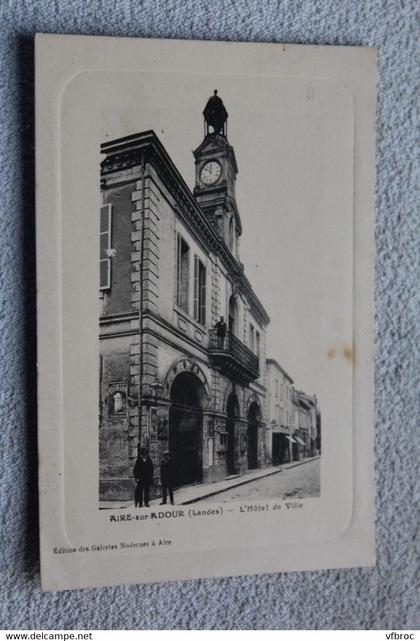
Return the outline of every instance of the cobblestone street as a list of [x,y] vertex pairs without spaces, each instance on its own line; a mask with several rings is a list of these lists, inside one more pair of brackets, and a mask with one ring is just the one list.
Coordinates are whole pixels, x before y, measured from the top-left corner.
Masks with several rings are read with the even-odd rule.
[[320,458],[316,459],[289,469],[285,469],[276,474],[247,483],[199,501],[201,503],[225,503],[237,500],[242,500],[259,501],[269,499],[303,498],[319,496],[320,490]]

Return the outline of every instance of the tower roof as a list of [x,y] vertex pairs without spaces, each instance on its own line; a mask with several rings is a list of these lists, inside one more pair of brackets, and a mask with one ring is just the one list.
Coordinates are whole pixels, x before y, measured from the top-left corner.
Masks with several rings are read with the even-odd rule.
[[221,98],[217,94],[217,89],[215,89],[213,95],[208,100],[204,109],[203,113],[208,129],[209,125],[213,128],[214,132],[222,135],[226,135],[225,124],[228,117],[228,113]]

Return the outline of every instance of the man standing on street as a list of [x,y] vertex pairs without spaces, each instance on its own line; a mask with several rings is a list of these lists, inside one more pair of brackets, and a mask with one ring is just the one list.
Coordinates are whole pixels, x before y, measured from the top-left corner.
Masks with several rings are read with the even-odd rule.
[[140,450],[139,456],[136,461],[133,471],[134,477],[137,483],[135,491],[135,507],[142,507],[144,502],[145,507],[149,507],[150,486],[153,481],[153,473],[154,471],[153,464],[150,458],[147,454],[147,449],[143,447]]
[[167,500],[167,495],[169,491],[169,495],[170,503],[174,505],[173,489],[175,481],[175,472],[172,460],[171,460],[169,451],[164,451],[164,457],[161,463],[160,470],[161,481],[162,487],[162,500],[161,505],[166,504]]
[[219,321],[217,322],[215,326],[218,339],[218,347],[223,350],[224,344],[224,343],[227,327],[223,316],[221,316]]

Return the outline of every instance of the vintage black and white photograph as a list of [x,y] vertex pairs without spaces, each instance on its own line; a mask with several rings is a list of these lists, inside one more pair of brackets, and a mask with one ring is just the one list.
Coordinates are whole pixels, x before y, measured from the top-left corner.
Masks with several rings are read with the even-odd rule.
[[[38,193],[39,383],[43,576],[46,589],[273,571],[334,567],[372,562],[372,368],[373,206],[373,54],[364,49],[44,36],[40,41],[38,60]],[[58,62],[52,71],[51,51]]]
[[[276,171],[282,171],[282,140],[276,140],[277,154],[264,149],[264,140],[270,132],[270,121],[248,108],[246,92],[233,102],[234,110],[216,88],[203,97],[202,108],[183,94],[189,126],[186,134],[174,117],[176,96],[170,96],[166,104],[157,103],[153,128],[103,142],[101,148],[100,183],[102,202],[100,213],[100,346],[99,505],[103,508],[179,504],[315,497],[320,494],[322,408],[317,396],[316,377],[304,371],[312,365],[295,357],[287,348],[283,325],[292,321],[294,311],[289,301],[285,271],[290,267],[281,242],[268,242],[273,233],[285,237],[294,212],[283,213],[291,196],[275,187]],[[170,155],[163,126],[173,128],[168,139],[182,147],[180,157],[185,156],[190,140],[197,143],[189,157],[188,178],[194,173],[192,185],[187,183],[183,170]],[[240,144],[243,137],[264,139],[250,151]],[[309,352],[309,335],[301,335],[297,349]],[[268,194],[259,203],[254,192],[262,185]],[[300,261],[312,259],[312,252],[304,249]],[[266,285],[261,293],[255,283],[263,279]],[[278,215],[277,229],[271,226],[272,215]],[[308,277],[317,264],[305,265]],[[305,296],[305,291],[295,290],[293,296]],[[305,102],[313,100],[310,87]],[[247,124],[241,132],[238,122]],[[258,169],[259,180],[251,175]]]

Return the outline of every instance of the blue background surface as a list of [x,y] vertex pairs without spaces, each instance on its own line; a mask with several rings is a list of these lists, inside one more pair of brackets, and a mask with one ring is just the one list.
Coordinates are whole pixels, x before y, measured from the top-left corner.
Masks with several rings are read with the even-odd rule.
[[[416,569],[418,562],[415,539],[418,511],[415,490],[418,453],[415,424],[418,412],[415,338],[420,338],[414,310],[418,304],[418,257],[415,244],[416,221],[414,133],[416,114],[413,91],[419,79],[415,63],[417,29],[414,0],[302,0],[292,1],[230,0],[104,1],[68,0],[0,1],[0,223],[1,227],[0,278],[1,303],[0,320],[1,509],[0,584],[0,628],[379,628],[411,628],[420,626],[416,601]],[[283,574],[110,588],[43,594],[39,588],[36,447],[35,253],[34,170],[33,39],[35,32],[303,43],[369,45],[378,47],[377,182],[377,229],[376,302],[377,324],[376,408],[376,484],[378,568]]]

